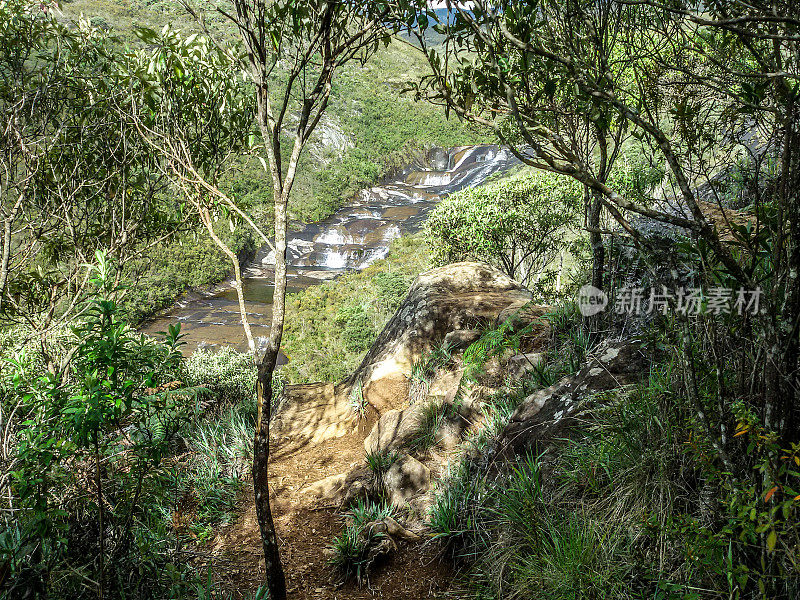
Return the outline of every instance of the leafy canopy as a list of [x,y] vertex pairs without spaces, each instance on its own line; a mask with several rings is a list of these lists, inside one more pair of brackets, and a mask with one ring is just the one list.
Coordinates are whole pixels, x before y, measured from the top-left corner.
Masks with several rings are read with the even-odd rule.
[[442,201],[432,213],[427,224],[427,233],[431,240],[435,263],[441,264],[462,260],[477,260],[493,265],[524,284],[535,282],[555,256],[568,245],[571,231],[578,225],[577,218],[583,196],[583,186],[569,178],[542,171],[525,171],[506,179],[480,187],[461,191]]

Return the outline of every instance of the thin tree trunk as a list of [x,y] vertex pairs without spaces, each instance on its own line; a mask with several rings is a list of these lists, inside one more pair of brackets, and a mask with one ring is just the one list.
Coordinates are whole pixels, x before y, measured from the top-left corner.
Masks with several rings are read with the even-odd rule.
[[282,193],[275,205],[275,283],[272,313],[272,320],[268,344],[258,363],[258,373],[257,386],[258,398],[257,423],[254,441],[254,453],[252,474],[253,478],[256,514],[261,534],[269,594],[270,599],[282,600],[286,599],[286,590],[285,577],[280,559],[279,548],[270,506],[268,479],[269,445],[269,428],[274,391],[272,380],[281,343],[285,314],[286,276],[286,203]]
[[780,354],[776,367],[777,383],[774,390],[776,394],[772,399],[776,409],[775,421],[778,430],[784,438],[784,442],[796,442],[800,436],[797,431],[798,391],[798,360],[800,356],[800,339],[797,332],[800,327],[800,246],[800,192],[797,187],[800,183],[800,154],[797,146],[800,142],[800,135],[794,99],[789,102],[789,115],[786,126],[784,165],[782,180],[782,199],[787,230],[785,252],[786,259],[784,268],[785,280],[783,286],[786,296],[776,329],[777,347]]
[[593,191],[591,195],[588,220],[590,243],[592,251],[592,272],[591,285],[598,289],[603,290],[605,269],[605,248],[600,231],[600,220],[602,205],[600,194]]
[[[592,270],[591,285],[598,290],[604,290],[605,260],[605,248],[600,230],[600,219],[602,207],[602,200],[600,194],[595,191],[591,191],[587,220],[592,257]],[[600,312],[587,318],[587,325],[590,333],[596,333],[602,329],[603,313]]]
[[12,224],[20,208],[25,196],[24,191],[18,197],[7,218],[4,222],[2,246],[2,254],[0,258],[0,315],[4,305],[5,291],[8,279],[11,248],[11,236]]
[[255,343],[246,313],[246,309],[243,291],[243,284],[239,260],[235,253],[218,237],[214,231],[212,221],[208,209],[204,208],[200,208],[201,219],[209,233],[210,236],[219,248],[226,254],[233,264],[234,276],[241,321],[246,337],[249,349],[251,353],[255,351]]
[[97,497],[99,516],[99,561],[98,590],[98,600],[103,600],[104,594],[104,526],[104,513],[102,492],[101,471],[99,451],[99,442],[95,438],[95,459],[96,475]]

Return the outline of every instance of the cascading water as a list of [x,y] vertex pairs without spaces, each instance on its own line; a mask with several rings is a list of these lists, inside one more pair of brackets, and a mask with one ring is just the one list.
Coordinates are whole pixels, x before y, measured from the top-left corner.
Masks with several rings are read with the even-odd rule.
[[[399,171],[382,184],[362,191],[338,211],[323,221],[304,226],[289,234],[288,251],[288,291],[295,291],[351,270],[359,270],[387,255],[392,240],[404,234],[419,230],[428,214],[442,197],[464,188],[479,185],[495,173],[506,170],[519,162],[508,150],[494,145],[479,145],[445,150],[436,148]],[[148,324],[143,331],[152,333],[166,329],[168,323],[180,320],[190,352],[199,345],[232,345],[244,349],[244,340],[236,293],[229,283],[219,293],[203,296],[196,294],[177,304],[164,316]],[[254,336],[265,337],[271,315],[273,253],[265,246],[245,271],[244,289],[248,312]]]

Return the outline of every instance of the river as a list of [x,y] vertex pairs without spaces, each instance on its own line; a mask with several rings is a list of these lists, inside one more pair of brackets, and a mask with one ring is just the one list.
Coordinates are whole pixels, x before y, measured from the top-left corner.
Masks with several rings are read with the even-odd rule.
[[[319,222],[295,227],[288,233],[288,291],[293,292],[335,277],[347,271],[359,270],[386,256],[392,239],[420,230],[428,214],[443,197],[456,191],[481,184],[496,173],[507,170],[520,162],[506,149],[491,144],[446,149],[434,148],[388,177],[380,184],[362,191],[329,217]],[[152,334],[165,330],[168,324],[178,321],[182,324],[187,353],[201,346],[231,345],[241,350],[247,349],[241,322],[236,291],[232,281],[227,281],[207,293],[191,293],[157,318],[142,327],[143,332]],[[272,283],[274,256],[265,245],[243,272],[246,306],[254,337],[265,339],[271,319]]]

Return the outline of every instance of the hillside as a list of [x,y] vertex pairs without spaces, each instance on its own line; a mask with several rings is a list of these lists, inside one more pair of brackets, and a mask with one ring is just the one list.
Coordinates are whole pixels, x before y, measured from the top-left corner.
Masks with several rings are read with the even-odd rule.
[[[350,64],[335,78],[330,107],[302,158],[290,202],[291,217],[297,221],[310,222],[322,220],[361,189],[377,181],[390,170],[406,165],[418,150],[436,146],[444,148],[487,141],[487,134],[454,118],[446,118],[443,108],[416,101],[403,91],[408,83],[418,80],[425,71],[425,59],[417,49],[398,39],[379,51],[364,65]],[[230,262],[205,236],[193,234],[183,234],[180,241],[168,241],[149,250],[130,266],[128,277],[131,290],[125,304],[126,313],[133,321],[139,321],[168,306],[187,289],[202,289],[222,281],[231,270]],[[65,17],[76,22],[82,15],[93,25],[119,38],[124,46],[138,47],[141,43],[133,33],[136,26],[160,30],[165,25],[189,32],[199,30],[193,18],[175,3],[76,0],[61,4]],[[241,157],[231,163],[231,169],[220,186],[258,218],[268,232],[271,220],[272,187],[267,174],[256,157]],[[256,251],[256,243],[246,231],[231,234],[225,226],[218,232],[245,261]],[[209,28],[225,39],[234,39],[234,31],[225,18],[211,11],[208,20]]]
[[[0,600],[794,600],[800,597],[800,41],[800,7],[794,2],[657,2],[554,0],[453,3],[302,0],[237,0],[235,21],[250,43],[242,60],[204,38],[176,2],[74,1],[57,10],[52,0],[0,0]],[[236,33],[221,15],[208,12],[212,34],[235,43]],[[405,95],[406,84],[421,86],[430,104]],[[412,30],[419,48],[385,33]]]

